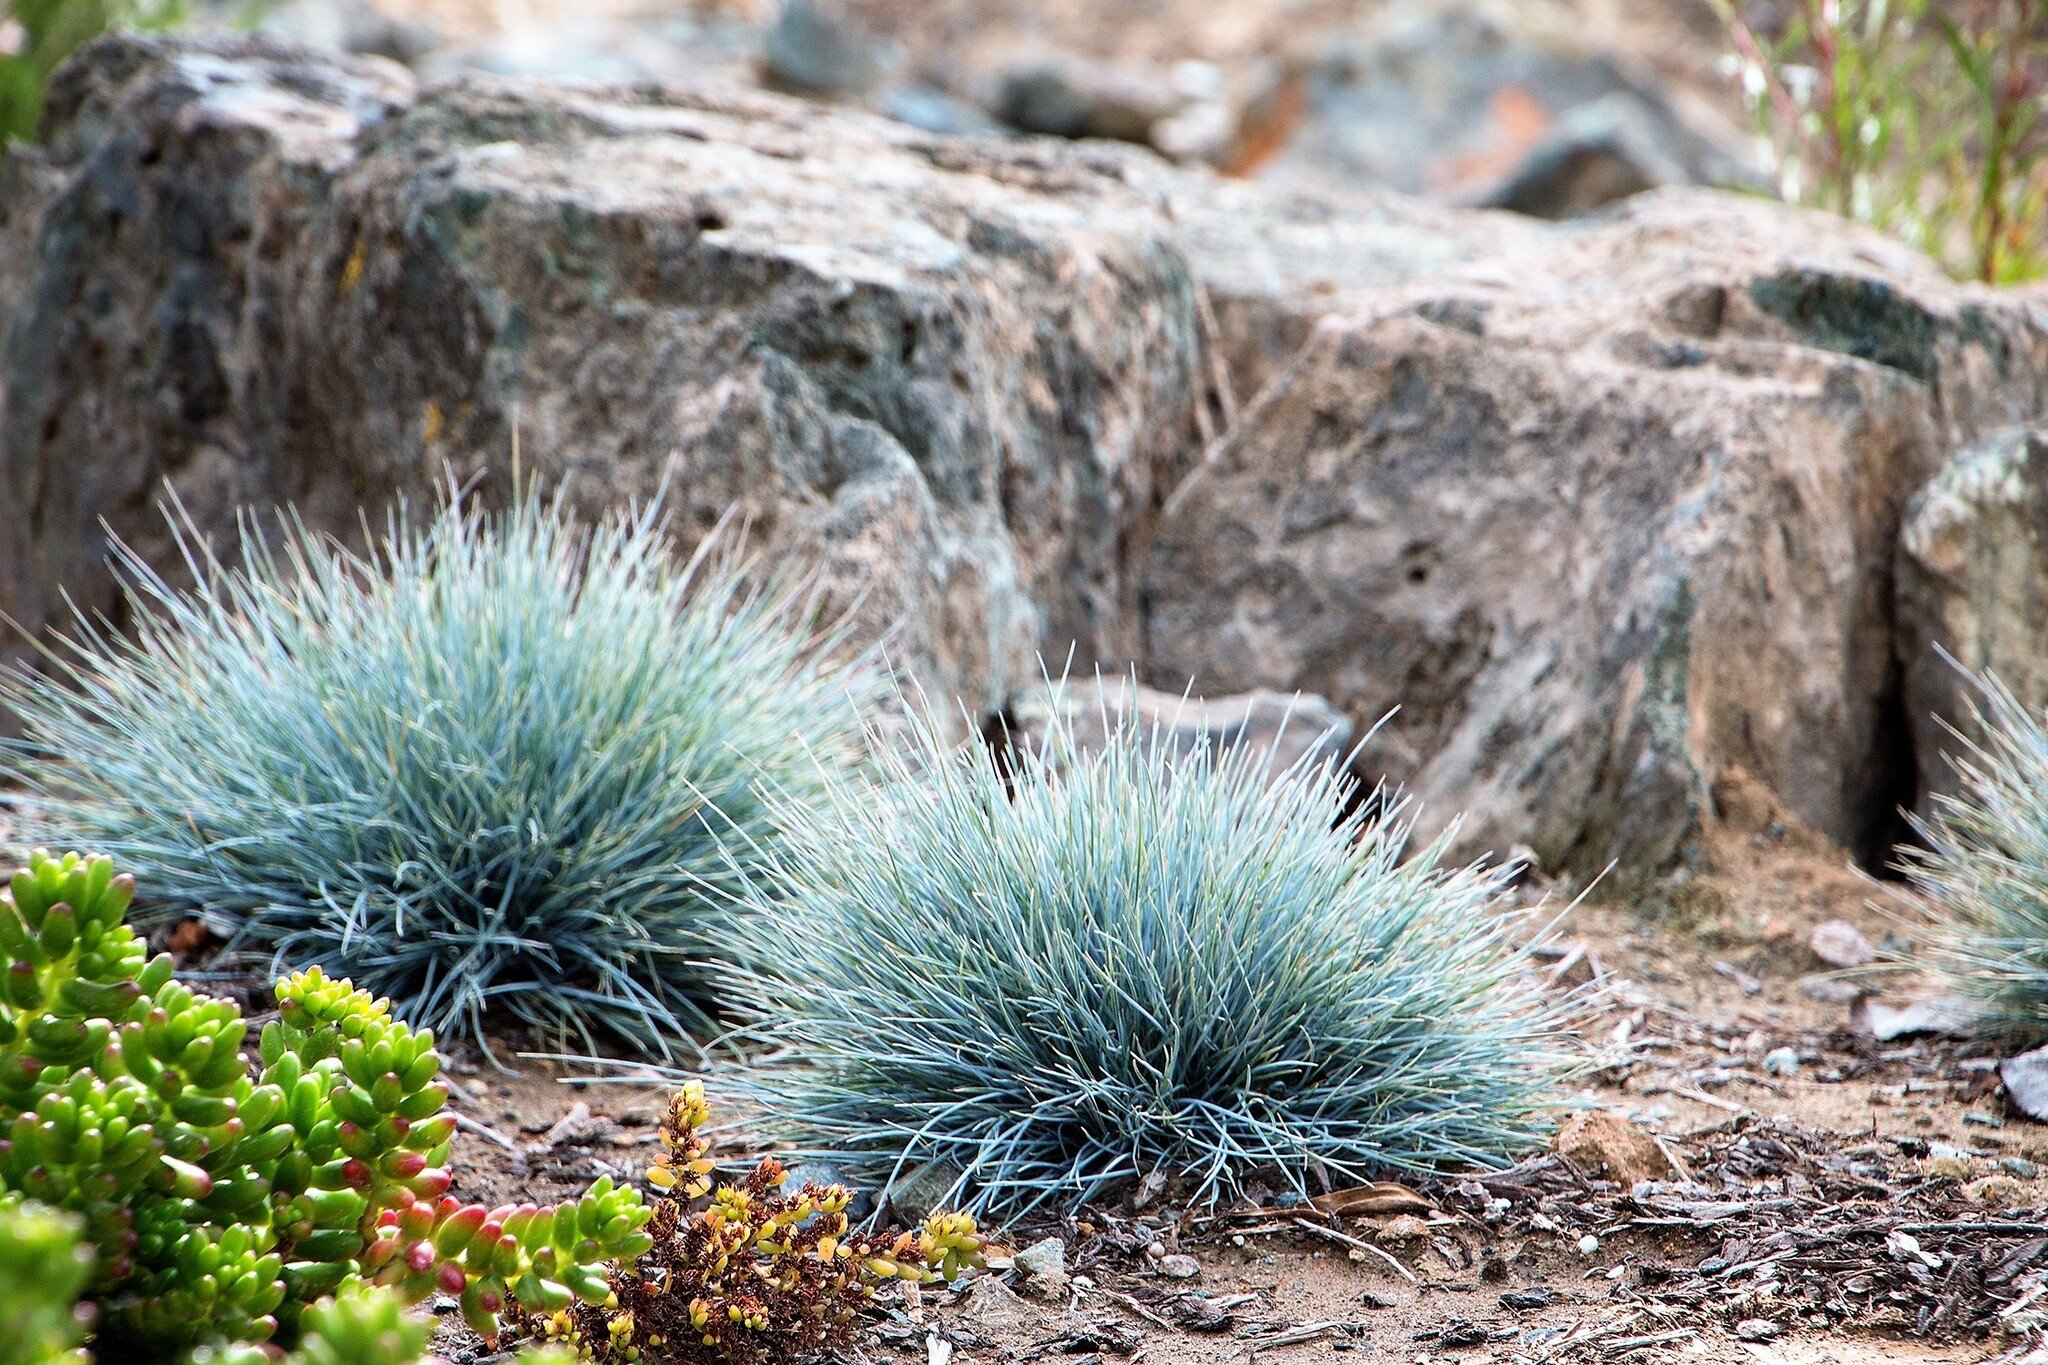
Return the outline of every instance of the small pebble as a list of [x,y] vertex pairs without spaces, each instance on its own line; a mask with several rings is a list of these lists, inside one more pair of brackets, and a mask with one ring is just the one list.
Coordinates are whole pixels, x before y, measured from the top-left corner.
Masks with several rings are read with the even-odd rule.
[[1159,1263],[1159,1270],[1164,1276],[1174,1279],[1192,1279],[1200,1274],[1200,1266],[1195,1258],[1182,1254],[1164,1256]]
[[1163,1243],[1155,1241],[1147,1245],[1144,1253],[1147,1258],[1156,1261],[1167,1255]]
[[1026,1292],[1047,1300],[1059,1300],[1065,1296],[1070,1280],[1065,1264],[1065,1248],[1057,1237],[1047,1237],[1013,1256],[1013,1268],[1022,1278],[1021,1288]]
[[1770,1074],[1780,1076],[1792,1076],[1797,1074],[1801,1062],[1796,1049],[1788,1046],[1774,1049],[1764,1055],[1762,1062],[1763,1068]]
[[1577,1243],[1577,1248],[1580,1254],[1586,1256],[1591,1256],[1598,1252],[1600,1244],[1598,1238],[1590,1233],[1581,1237]]
[[2039,1167],[2035,1162],[2019,1156],[2010,1156],[2002,1159],[2000,1163],[2002,1170],[2021,1179],[2028,1180],[2034,1179],[2039,1173]]

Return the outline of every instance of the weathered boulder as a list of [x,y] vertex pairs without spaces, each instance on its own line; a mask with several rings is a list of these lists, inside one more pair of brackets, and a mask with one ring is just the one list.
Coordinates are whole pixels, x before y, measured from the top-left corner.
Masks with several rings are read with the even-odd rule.
[[[16,516],[0,541],[0,611],[34,630],[65,616],[64,594],[90,613],[114,608],[104,563],[109,529],[166,568],[177,559],[154,502],[167,487],[208,534],[230,533],[237,505],[306,497],[315,524],[345,528],[359,492],[373,491],[319,451],[304,469],[275,467],[262,449],[273,435],[242,398],[253,373],[271,360],[249,341],[251,319],[266,306],[256,291],[257,261],[278,248],[275,227],[318,211],[330,183],[353,158],[356,135],[410,103],[416,87],[406,72],[384,61],[310,61],[265,44],[186,48],[152,40],[116,39],[95,44],[56,72],[49,89],[42,147],[16,144],[0,160],[0,488]],[[0,652],[11,657],[21,642],[10,633]]]
[[1135,581],[1153,511],[1197,455],[1203,435],[1290,358],[1318,317],[1427,271],[1523,241],[1533,226],[1379,199],[1271,194],[1172,167],[1132,147],[949,140],[876,118],[755,93],[565,89],[469,77],[424,94],[393,64],[316,56],[268,41],[116,38],[93,47],[57,79],[44,146],[8,154],[0,203],[0,478],[21,513],[22,534],[0,538],[0,608],[31,627],[115,605],[103,562],[108,528],[167,570],[179,567],[156,504],[166,485],[209,538],[231,545],[238,508],[294,505],[314,526],[348,538],[394,498],[427,499],[450,474],[502,499],[516,432],[525,466],[592,510],[663,492],[686,544],[737,508],[762,556],[820,573],[833,600],[857,604],[869,639],[884,633],[927,690],[991,713],[1040,675],[1037,654],[1120,668],[1136,657]]
[[1151,737],[1167,751],[1180,756],[1212,747],[1218,750],[1244,749],[1275,779],[1306,762],[1340,764],[1347,758],[1354,732],[1352,722],[1320,696],[1261,691],[1235,696],[1204,697],[1143,687],[1123,676],[1045,683],[1014,698],[1007,721],[1007,738],[1027,752],[1059,756],[1049,747],[1055,724],[1061,726],[1069,742],[1082,754],[1099,751],[1114,733],[1135,733]]
[[1263,687],[1316,691],[1364,726],[1390,714],[1362,758],[1425,802],[1426,829],[1466,812],[1465,842],[1477,850],[1529,843],[1544,866],[1589,874],[1618,859],[1627,871],[1659,871],[1693,855],[1715,774],[1738,766],[1760,777],[1800,818],[1867,857],[1879,856],[1913,771],[1893,639],[1892,562],[1904,505],[1960,441],[2043,412],[2048,391],[2048,312],[2039,293],[1994,294],[1952,285],[1921,256],[1830,219],[1699,191],[1651,195],[1611,222],[1383,296],[1357,317],[1331,320],[1164,508],[1146,583],[1149,677],[1188,678],[1210,693]]
[[[1955,287],[1917,254],[1834,220],[1704,192],[1649,195],[1612,218],[1562,226],[1381,196],[1281,191],[1176,168],[1133,146],[944,137],[760,93],[514,86],[473,76],[424,93],[394,64],[315,57],[267,42],[115,39],[94,46],[56,80],[44,144],[0,157],[0,480],[17,514],[0,545],[0,610],[33,629],[115,604],[103,562],[108,528],[168,571],[179,565],[156,505],[168,486],[202,534],[231,546],[238,508],[294,505],[311,525],[349,539],[394,498],[428,499],[450,476],[502,501],[513,458],[589,512],[662,493],[685,545],[736,509],[765,560],[811,572],[946,710],[995,715],[1042,678],[1041,657],[1203,695],[1315,692],[1358,733],[1393,711],[1359,761],[1423,799],[1426,834],[1464,810],[1469,850],[1530,846],[1546,868],[1659,870],[1690,857],[1719,775],[1751,771],[1802,821],[1874,858],[1914,780],[1915,661],[1899,629],[1970,649],[1952,602],[1922,610],[1899,546],[1903,509],[1960,447],[2048,415],[2048,295]],[[2019,561],[1956,568],[1965,598]],[[2020,647],[2016,607],[1986,648]]]
[[1937,796],[1956,794],[1960,779],[1952,760],[1964,746],[1956,739],[1977,734],[1970,707],[1973,685],[1963,671],[1993,675],[2031,710],[2048,707],[2048,431],[2006,430],[1957,453],[1912,500],[1901,535],[1898,560],[1898,650],[1905,674],[1905,699],[1921,775],[1921,811]]
[[5,482],[21,529],[0,550],[0,608],[35,628],[61,615],[60,588],[90,612],[111,605],[101,520],[155,561],[171,563],[154,502],[166,481],[204,533],[229,540],[237,506],[291,503],[315,526],[351,536],[362,508],[427,497],[449,471],[502,498],[516,438],[526,467],[592,510],[664,492],[681,538],[694,541],[737,507],[761,556],[809,568],[877,634],[897,625],[896,650],[931,692],[992,712],[1036,668],[1037,649],[1122,664],[1133,645],[1122,536],[1194,449],[1193,411],[1208,376],[1192,278],[1153,197],[1126,184],[1123,159],[1063,145],[951,143],[871,116],[832,113],[770,96],[520,88],[475,77],[419,96],[400,69],[238,39],[199,44],[127,38],[98,45],[57,82],[45,150],[11,155],[0,230]]

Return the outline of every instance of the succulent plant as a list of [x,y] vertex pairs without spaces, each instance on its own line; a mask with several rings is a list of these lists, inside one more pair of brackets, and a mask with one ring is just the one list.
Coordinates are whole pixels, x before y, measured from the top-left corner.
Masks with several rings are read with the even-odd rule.
[[116,549],[135,625],[131,636],[83,619],[62,665],[0,680],[0,701],[16,713],[24,738],[2,749],[13,777],[35,794],[25,840],[79,840],[114,856],[147,885],[142,924],[193,918],[284,965],[322,964],[395,1001],[406,1018],[476,1039],[491,1012],[587,1043],[606,1031],[660,1053],[707,1024],[718,1006],[710,969],[759,937],[739,921],[730,852],[776,845],[766,793],[804,790],[855,755],[864,670],[839,667],[836,634],[818,630],[800,583],[752,580],[730,552],[677,560],[652,512],[579,528],[563,507],[526,494],[501,517],[448,506],[423,526],[399,513],[368,560],[293,525],[274,547],[249,531],[243,569],[227,570],[188,543],[201,584],[178,593],[134,555]]
[[90,1314],[81,1310],[81,1298],[91,1270],[92,1252],[81,1240],[79,1219],[9,1196],[0,1196],[0,1358],[24,1365],[85,1365],[87,1357],[78,1346]]
[[445,1164],[455,1126],[432,1037],[392,1018],[389,1003],[313,969],[277,983],[278,1018],[263,1028],[254,1075],[241,1052],[247,1029],[238,1007],[175,982],[169,956],[152,958],[122,919],[135,887],[107,858],[36,853],[0,896],[0,1188],[76,1214],[97,1257],[89,1292],[98,1307],[97,1349],[118,1359],[155,1360],[210,1339],[248,1343],[295,1335],[303,1307],[363,1278],[391,1285],[410,1302],[439,1290],[458,1296],[470,1324],[489,1337],[509,1302],[549,1308],[605,1291],[601,1261],[635,1258],[652,1245],[638,1193],[600,1180],[580,1201],[489,1210],[451,1198]]
[[649,1182],[671,1194],[657,1203],[650,1229],[654,1245],[642,1263],[622,1263],[611,1276],[611,1295],[535,1316],[541,1332],[599,1362],[694,1365],[699,1362],[798,1362],[849,1344],[861,1310],[886,1283],[948,1281],[983,1263],[984,1240],[969,1215],[936,1212],[920,1228],[891,1236],[852,1229],[848,1215],[853,1193],[843,1186],[810,1182],[788,1192],[785,1168],[772,1158],[761,1161],[743,1180],[714,1188],[708,1142],[701,1131],[710,1114],[700,1082],[687,1082],[673,1099],[661,1133],[666,1152],[649,1173]]
[[970,1208],[1013,1215],[1049,1200],[1072,1205],[1140,1176],[1178,1178],[1197,1202],[1235,1193],[1255,1170],[1301,1190],[1314,1167],[1340,1179],[1500,1161],[1539,1138],[1568,1062],[1564,1001],[1538,984],[1515,940],[1529,925],[1510,905],[1506,871],[1444,865],[1445,843],[1412,848],[1399,802],[1380,800],[1355,809],[1342,774],[1312,759],[1284,773],[1242,745],[1178,754],[1156,731],[1117,729],[1098,752],[1083,752],[1060,722],[1042,747],[1004,769],[978,744],[955,749],[932,719],[913,715],[906,743],[878,755],[885,783],[779,811],[788,849],[771,872],[782,919],[773,969],[751,978],[758,1030],[788,1062],[758,1072],[756,1094],[770,1124],[799,1151],[885,1184],[914,1171],[948,1172]]
[[[424,1365],[434,1325],[430,1321],[407,1313],[404,1297],[388,1289],[355,1284],[307,1308],[302,1317],[302,1335],[298,1347],[280,1361],[262,1347],[237,1345],[203,1347],[193,1355],[193,1365]],[[515,1357],[519,1365],[573,1365],[574,1356],[549,1348],[530,1348]]]

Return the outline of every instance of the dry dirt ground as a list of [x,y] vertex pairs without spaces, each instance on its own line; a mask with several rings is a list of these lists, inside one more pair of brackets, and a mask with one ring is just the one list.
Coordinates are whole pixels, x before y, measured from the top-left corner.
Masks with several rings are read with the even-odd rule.
[[[1894,885],[1873,881],[1738,780],[1717,792],[1724,818],[1703,873],[1637,906],[1583,902],[1565,913],[1546,956],[1556,989],[1578,992],[1588,1067],[1580,1099],[1654,1134],[1657,1179],[1644,1184],[1553,1153],[1535,1153],[1512,1171],[1418,1181],[1412,1194],[1384,1190],[1376,1215],[1265,1204],[1212,1216],[1127,1202],[1043,1226],[1001,1230],[997,1257],[1051,1234],[1064,1239],[1073,1283],[1052,1301],[1011,1292],[1031,1284],[999,1268],[978,1285],[887,1304],[863,1342],[862,1359],[940,1365],[1025,1361],[1315,1364],[1354,1359],[1479,1362],[1655,1361],[1807,1362],[2019,1360],[2048,1316],[2048,1130],[2008,1108],[1993,1072],[2000,1041],[1948,1035],[1879,1042],[1860,1025],[1855,996],[1903,1004],[1933,989],[1911,971],[1831,972],[1807,946],[1816,924],[1846,920],[1873,942],[1910,953],[1917,907]],[[527,1060],[504,1072],[475,1059],[459,1065],[458,1193],[487,1200],[546,1199],[571,1192],[599,1174],[633,1178],[654,1153],[659,1089],[568,1084],[565,1069]],[[480,1343],[449,1326],[440,1347],[455,1362],[488,1358]],[[1163,1273],[1164,1255],[1191,1256],[1200,1273],[1184,1280]]]

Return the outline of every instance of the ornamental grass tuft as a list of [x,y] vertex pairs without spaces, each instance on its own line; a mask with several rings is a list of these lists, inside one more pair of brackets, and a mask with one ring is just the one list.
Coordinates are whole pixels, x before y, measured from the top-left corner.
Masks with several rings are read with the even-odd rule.
[[1162,734],[1125,728],[1088,753],[1058,723],[1045,746],[1004,763],[977,745],[953,750],[930,717],[912,717],[907,743],[882,756],[876,786],[833,788],[822,803],[781,808],[785,840],[759,890],[783,908],[776,967],[746,982],[757,1033],[795,1061],[755,1073],[755,1095],[770,1123],[808,1159],[828,1159],[875,1183],[952,1189],[970,1210],[1011,1218],[1046,1204],[1076,1206],[1134,1178],[1165,1175],[1197,1204],[1237,1194],[1254,1174],[1305,1191],[1318,1176],[1342,1182],[1449,1166],[1492,1165],[1539,1139],[1566,1063],[1561,1000],[1537,986],[1514,942],[1527,921],[1506,908],[1507,872],[1444,864],[1445,842],[1414,849],[1398,801],[1359,810],[1346,777],[1312,761],[1281,773],[1241,746],[1176,755]]
[[1940,906],[1939,916],[1931,923],[1930,959],[1960,993],[1986,1007],[1992,1023],[2035,1034],[2048,1032],[2048,726],[2001,682],[1989,677],[1977,680],[1970,725],[1955,760],[1961,786],[1954,796],[1938,796],[1927,818],[1913,822],[1926,846],[1904,850],[1903,863],[1911,882]]
[[725,849],[774,850],[780,837],[768,792],[796,803],[857,751],[863,669],[830,663],[840,642],[788,580],[750,587],[746,567],[728,552],[677,558],[653,509],[580,528],[559,503],[527,495],[496,516],[448,504],[423,523],[397,512],[376,550],[359,556],[291,521],[271,544],[245,527],[245,568],[226,569],[182,535],[199,587],[180,593],[132,553],[116,551],[135,628],[130,636],[86,620],[55,658],[0,685],[23,730],[6,767],[34,796],[25,840],[87,845],[111,854],[150,890],[134,916],[144,925],[197,917],[241,949],[338,969],[444,1035],[476,1037],[491,1014],[585,1043],[608,1032],[663,1054],[716,1015],[710,966],[750,941],[733,890],[754,866]]

